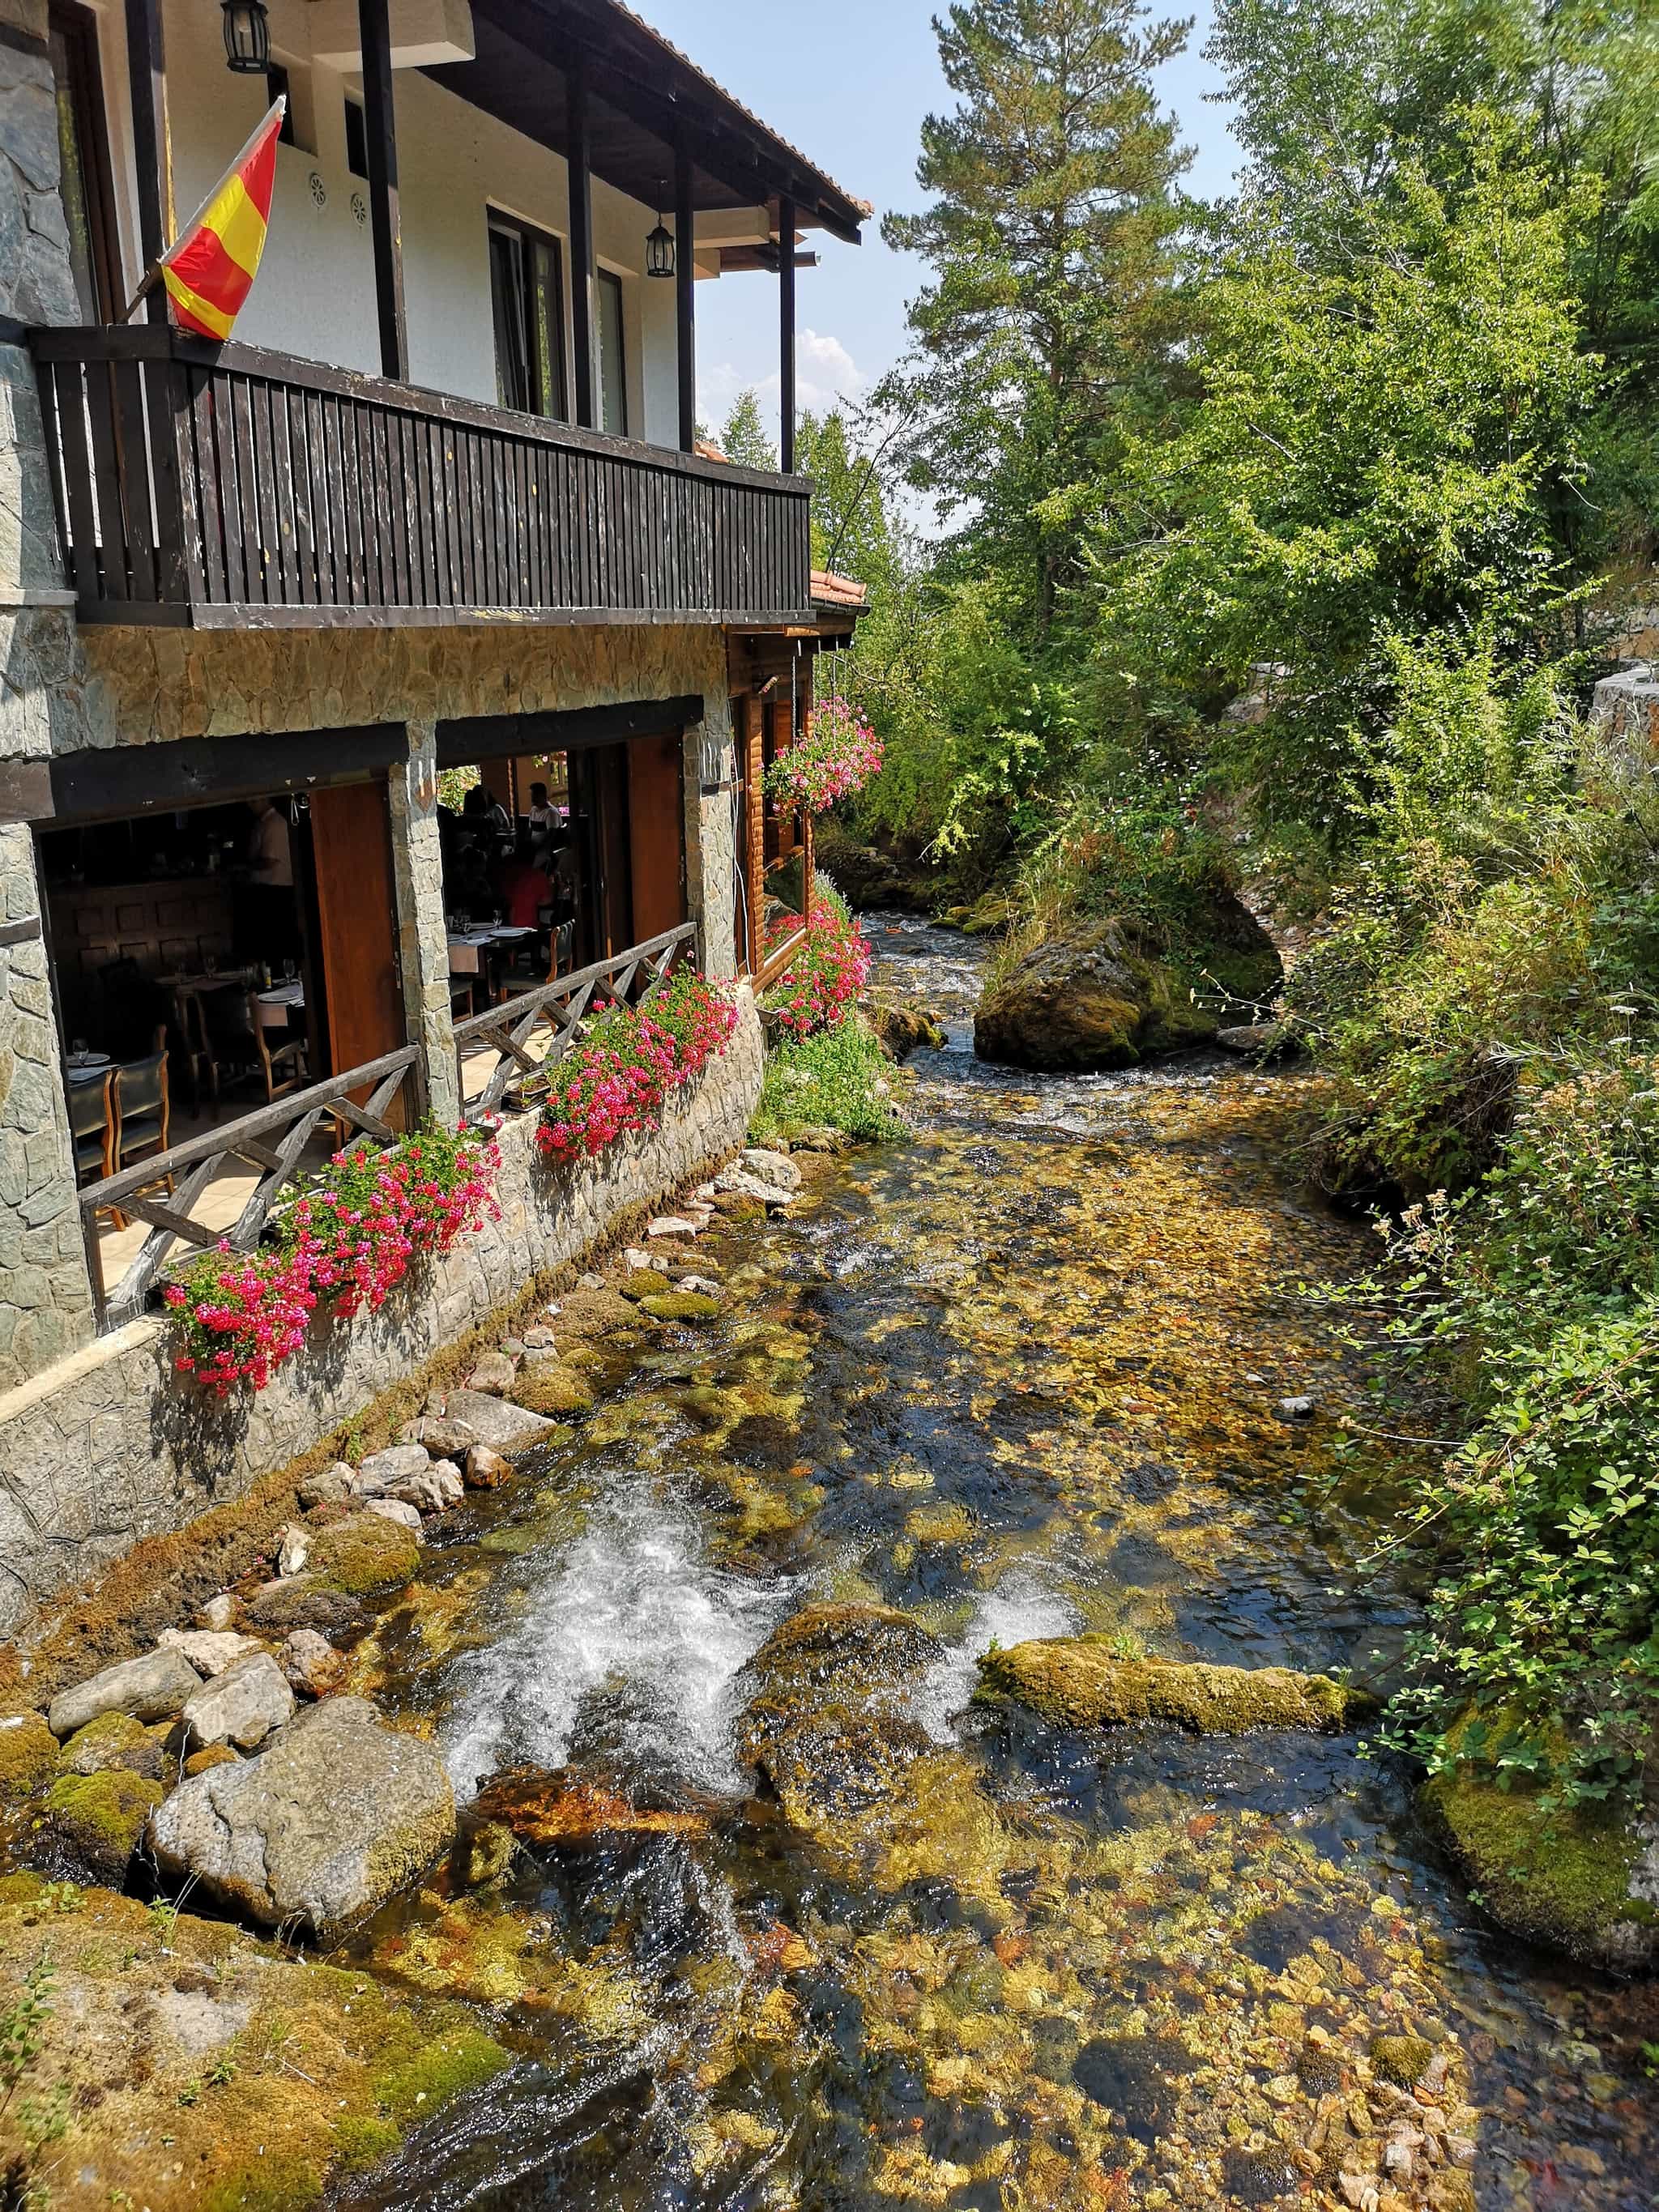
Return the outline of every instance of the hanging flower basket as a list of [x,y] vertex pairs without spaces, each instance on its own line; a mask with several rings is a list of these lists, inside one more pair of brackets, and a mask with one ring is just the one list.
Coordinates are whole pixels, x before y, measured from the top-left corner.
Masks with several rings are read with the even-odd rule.
[[810,813],[821,814],[842,799],[863,788],[879,769],[884,754],[882,742],[844,697],[835,695],[819,702],[809,714],[805,731],[766,772],[765,787],[768,795],[785,807],[804,806]]

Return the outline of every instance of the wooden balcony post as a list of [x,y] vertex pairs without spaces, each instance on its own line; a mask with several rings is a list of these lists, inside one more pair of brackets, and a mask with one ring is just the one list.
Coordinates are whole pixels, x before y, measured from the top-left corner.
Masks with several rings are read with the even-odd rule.
[[575,422],[580,428],[594,428],[593,289],[594,276],[587,76],[586,58],[578,52],[572,57],[567,80],[568,198],[571,261],[572,326]]
[[796,318],[795,209],[793,198],[786,195],[779,200],[780,355],[780,467],[786,475],[795,470],[796,416]]
[[681,451],[692,452],[696,442],[696,386],[694,217],[691,160],[683,137],[675,148],[675,264],[678,406],[678,441]]
[[[126,0],[125,9],[141,266],[149,270],[170,243],[173,222],[171,171],[161,0]],[[157,283],[146,295],[145,312],[150,322],[165,324],[168,319],[165,288]]]
[[386,377],[403,383],[408,380],[408,350],[404,296],[388,0],[358,0],[364,119],[381,371]]

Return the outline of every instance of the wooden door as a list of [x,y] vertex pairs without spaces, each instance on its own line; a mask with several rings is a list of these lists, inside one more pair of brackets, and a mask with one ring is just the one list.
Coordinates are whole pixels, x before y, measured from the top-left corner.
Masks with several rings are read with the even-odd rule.
[[319,953],[324,971],[329,1072],[337,1074],[402,1048],[408,1041],[398,957],[395,895],[385,783],[375,781],[317,790],[311,794],[312,854],[319,921]]
[[763,963],[762,930],[765,834],[764,827],[763,706],[752,690],[738,696],[732,702],[741,789],[741,844],[738,887],[738,945],[744,969],[757,974]]
[[630,869],[632,896],[632,941],[636,944],[678,926],[689,917],[685,879],[683,741],[678,733],[631,740],[627,746]]

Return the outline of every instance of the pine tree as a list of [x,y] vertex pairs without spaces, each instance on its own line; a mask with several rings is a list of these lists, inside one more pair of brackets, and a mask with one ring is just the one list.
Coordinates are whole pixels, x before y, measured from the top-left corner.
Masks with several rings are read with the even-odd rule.
[[1109,468],[1121,429],[1158,402],[1177,333],[1169,278],[1177,180],[1188,159],[1152,85],[1152,73],[1183,47],[1191,21],[1149,21],[1138,0],[966,0],[934,23],[955,111],[926,118],[917,180],[934,198],[922,213],[888,217],[883,233],[890,246],[921,255],[935,273],[909,308],[921,356],[906,396],[917,423],[908,445],[913,482],[936,494],[943,514],[971,510],[965,531],[977,556],[1004,568],[1036,635],[1047,635],[1074,562],[1078,532],[1066,510],[1067,489]]

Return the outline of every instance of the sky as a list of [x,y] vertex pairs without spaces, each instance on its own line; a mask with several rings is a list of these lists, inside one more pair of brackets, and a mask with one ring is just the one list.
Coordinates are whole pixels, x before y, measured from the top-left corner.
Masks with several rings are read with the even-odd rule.
[[[921,204],[914,175],[922,117],[949,106],[927,0],[632,0],[637,10],[707,72],[854,196],[874,202],[876,215],[855,248],[820,232],[808,234],[820,265],[798,276],[798,389],[800,405],[817,410],[868,388],[904,350],[906,300],[921,282],[920,264],[880,242],[880,215]],[[776,279],[755,271],[697,285],[698,416],[717,428],[739,391],[754,386],[769,429],[775,433],[778,390]],[[1207,0],[1189,0],[1199,16],[1187,52],[1160,73],[1159,85],[1195,155],[1186,187],[1200,198],[1226,190],[1238,158],[1224,107],[1205,99],[1218,81],[1200,54],[1211,16]]]

